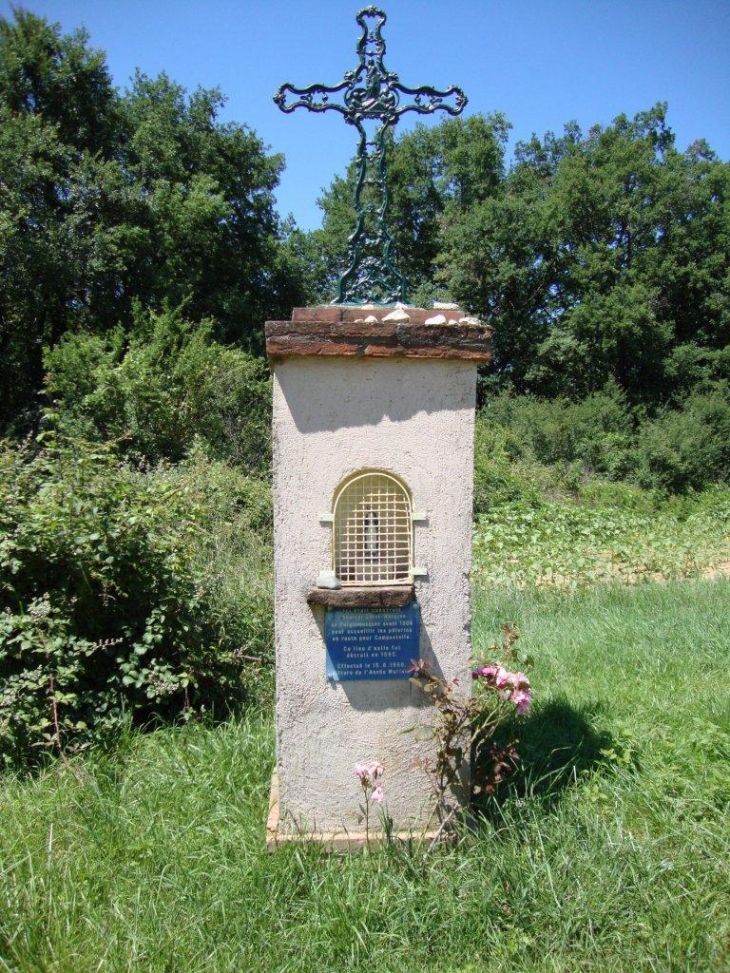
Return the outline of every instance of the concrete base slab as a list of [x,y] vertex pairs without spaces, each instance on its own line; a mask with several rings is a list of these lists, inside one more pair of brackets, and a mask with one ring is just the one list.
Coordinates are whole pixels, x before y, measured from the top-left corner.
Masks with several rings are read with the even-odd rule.
[[270,853],[282,846],[293,843],[297,844],[309,843],[318,845],[328,853],[341,853],[357,850],[370,845],[396,842],[428,845],[447,836],[441,836],[441,828],[430,828],[423,832],[391,832],[388,836],[381,830],[371,830],[369,834],[343,831],[339,832],[317,833],[304,832],[294,833],[285,833],[281,831],[280,807],[278,773],[275,767],[272,775],[266,831],[266,851]]

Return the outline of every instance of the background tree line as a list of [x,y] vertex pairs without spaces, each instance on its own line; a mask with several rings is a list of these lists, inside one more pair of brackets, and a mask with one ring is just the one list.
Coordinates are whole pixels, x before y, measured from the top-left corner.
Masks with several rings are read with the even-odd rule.
[[[515,496],[515,465],[525,460],[560,466],[572,479],[596,475],[671,492],[693,491],[730,478],[730,164],[719,159],[703,140],[678,151],[662,103],[649,110],[585,132],[572,122],[559,137],[551,133],[518,143],[509,167],[504,154],[510,125],[502,115],[450,119],[435,127],[420,127],[390,142],[390,229],[417,304],[437,298],[456,300],[494,325],[494,359],[480,377],[482,419],[477,438],[477,510],[487,510],[497,496]],[[321,294],[331,292],[352,222],[353,165],[322,197],[323,227],[306,239],[319,268]]]
[[[323,194],[323,229],[304,234],[274,210],[273,192],[284,164],[245,125],[220,123],[221,92],[199,89],[190,96],[164,74],[154,80],[138,72],[129,90],[119,94],[112,84],[103,53],[93,50],[83,32],[64,36],[60,27],[20,10],[0,25],[0,420],[7,423],[36,400],[44,372],[43,353],[67,334],[132,335],[147,315],[167,308],[205,326],[212,340],[261,354],[263,320],[288,314],[293,305],[330,299],[352,227],[353,166]],[[563,133],[518,143],[510,166],[504,157],[510,123],[501,115],[452,119],[390,139],[390,228],[416,304],[438,297],[457,300],[495,325],[495,359],[483,378],[483,388],[577,401],[613,385],[635,406],[677,405],[691,391],[715,389],[730,378],[730,166],[701,141],[680,152],[666,121],[666,105],[583,132],[572,122]]]
[[[552,134],[517,144],[513,163],[507,169],[504,150],[510,125],[501,115],[451,119],[434,128],[419,127],[391,143],[390,226],[404,271],[421,301],[437,296],[455,299],[494,324],[495,358],[491,368],[492,386],[550,398],[563,395],[577,401],[615,382],[633,404],[674,402],[691,389],[730,378],[730,165],[720,160],[705,142],[697,142],[681,153],[666,122],[666,105],[659,105],[630,119],[621,115],[607,128],[595,127],[585,134],[572,122],[559,138]],[[335,181],[321,201],[325,224],[311,236],[323,254],[328,288],[339,268],[348,230],[354,223],[350,207],[354,169]]]

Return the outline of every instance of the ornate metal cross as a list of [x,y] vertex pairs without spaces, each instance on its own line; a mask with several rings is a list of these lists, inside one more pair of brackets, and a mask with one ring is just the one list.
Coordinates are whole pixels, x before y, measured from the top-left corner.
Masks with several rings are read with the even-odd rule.
[[[386,225],[388,199],[386,145],[386,132],[408,111],[429,115],[440,109],[454,116],[460,114],[467,102],[464,92],[455,85],[442,92],[430,87],[409,88],[400,83],[398,75],[386,69],[383,60],[386,48],[381,32],[387,18],[380,8],[369,6],[360,11],[356,18],[363,31],[356,47],[360,62],[355,70],[346,72],[342,81],[334,86],[316,84],[300,89],[288,83],[281,85],[273,101],[287,114],[301,107],[314,112],[337,111],[359,131],[358,166],[354,197],[356,226],[348,241],[347,267],[340,280],[334,304],[352,304],[373,303],[384,305],[406,300],[406,280],[395,267],[392,256],[392,239]],[[401,96],[411,96],[411,100],[403,100]]]

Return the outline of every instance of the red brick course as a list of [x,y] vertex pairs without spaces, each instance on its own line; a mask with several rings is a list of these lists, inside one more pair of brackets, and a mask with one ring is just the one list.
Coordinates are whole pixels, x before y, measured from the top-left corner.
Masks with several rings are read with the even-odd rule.
[[[300,356],[321,356],[387,358],[455,359],[485,362],[491,358],[491,330],[487,325],[472,323],[429,325],[423,323],[427,318],[440,314],[457,320],[465,316],[461,310],[409,308],[404,309],[411,321],[405,322],[382,321],[394,308],[324,306],[294,309],[291,321],[268,321],[265,326],[267,355],[272,359]],[[362,319],[369,316],[378,318],[377,322],[365,323]]]

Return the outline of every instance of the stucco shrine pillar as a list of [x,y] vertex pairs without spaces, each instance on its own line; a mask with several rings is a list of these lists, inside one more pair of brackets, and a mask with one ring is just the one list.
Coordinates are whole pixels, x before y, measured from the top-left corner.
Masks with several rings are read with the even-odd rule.
[[[452,305],[427,309],[329,305],[294,310],[292,320],[266,323],[266,346],[274,377],[273,412],[276,701],[277,754],[267,835],[269,848],[287,840],[321,840],[333,848],[364,842],[363,792],[353,766],[374,761],[383,765],[384,812],[392,819],[394,834],[419,837],[435,829],[434,792],[421,762],[433,754],[433,706],[409,680],[406,668],[416,657],[428,660],[436,672],[469,686],[470,634],[470,587],[474,423],[477,365],[489,359],[489,328]],[[369,835],[377,834],[382,818],[372,810]]]

